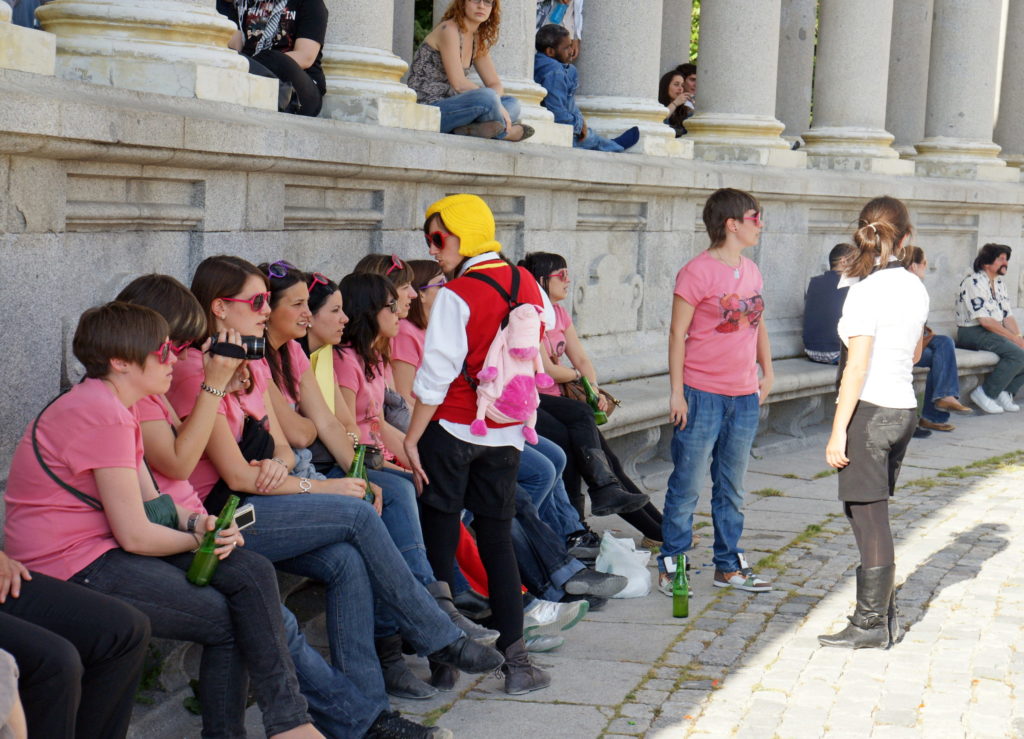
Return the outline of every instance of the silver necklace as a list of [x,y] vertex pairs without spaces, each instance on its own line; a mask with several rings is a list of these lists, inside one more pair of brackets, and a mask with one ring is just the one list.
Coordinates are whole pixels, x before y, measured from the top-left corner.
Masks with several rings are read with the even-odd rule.
[[740,275],[740,270],[739,268],[742,264],[742,260],[740,265],[734,267],[731,265],[723,258],[717,253],[713,253],[712,256],[713,256],[724,265],[733,269],[733,274],[735,279],[739,279]]

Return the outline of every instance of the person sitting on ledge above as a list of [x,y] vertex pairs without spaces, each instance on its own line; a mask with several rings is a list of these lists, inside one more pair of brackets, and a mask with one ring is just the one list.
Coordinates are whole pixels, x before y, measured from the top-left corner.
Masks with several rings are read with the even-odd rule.
[[[922,354],[914,366],[930,368],[926,383],[923,406],[918,424],[920,428],[945,432],[954,431],[955,425],[948,423],[950,412],[973,416],[973,410],[959,402],[959,383],[954,340],[948,336],[938,335],[926,324],[924,328]],[[923,250],[916,246],[907,246],[910,265],[906,268],[923,281],[928,264]]]
[[1007,290],[1002,278],[1006,274],[1011,248],[1005,245],[990,243],[981,248],[973,264],[973,272],[961,281],[955,309],[955,318],[958,329],[956,345],[966,349],[991,351],[999,355],[1000,359],[989,377],[970,394],[971,400],[986,413],[1016,412],[1021,409],[1012,401],[1024,382],[1024,340],[1012,312]]
[[217,0],[216,9],[239,27],[228,45],[248,59],[250,74],[280,79],[279,111],[313,117],[320,113],[326,89],[326,82],[321,63],[329,11],[322,0]]
[[805,296],[803,327],[804,352],[811,361],[834,365],[838,363],[840,352],[840,343],[837,327],[849,287],[838,288],[838,284],[847,258],[856,250],[850,243],[839,243],[834,246],[829,254],[829,270],[810,279]]
[[[409,73],[408,85],[417,92],[417,103],[437,106],[441,111],[440,132],[520,142],[534,134],[533,127],[519,123],[520,103],[516,98],[503,94],[503,87],[488,51],[498,38],[500,23],[500,0],[452,0],[439,25],[429,33],[415,53]],[[485,86],[481,87],[468,78],[470,66],[474,66]]]
[[569,31],[560,25],[547,24],[536,33],[535,44],[534,81],[546,89],[547,94],[541,104],[553,113],[556,123],[573,125],[573,147],[612,152],[620,152],[635,145],[639,139],[639,130],[635,125],[613,139],[603,137],[589,129],[576,101],[576,92],[579,84],[577,68],[571,64],[573,47]]
[[664,122],[675,130],[677,138],[688,133],[683,122],[688,118],[694,115],[695,111],[694,103],[697,80],[697,69],[695,65],[690,63],[684,63],[664,74],[659,82],[659,102],[667,107],[669,111],[669,115]]

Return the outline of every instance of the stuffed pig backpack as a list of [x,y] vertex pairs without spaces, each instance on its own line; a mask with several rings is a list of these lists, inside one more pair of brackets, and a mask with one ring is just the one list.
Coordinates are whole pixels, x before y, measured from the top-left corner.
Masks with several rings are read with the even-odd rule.
[[530,303],[520,303],[518,299],[520,276],[519,269],[512,269],[511,295],[492,278],[477,272],[470,272],[466,276],[486,282],[497,291],[509,305],[510,311],[491,344],[475,382],[467,377],[477,393],[477,415],[470,427],[471,434],[484,437],[487,432],[485,417],[499,423],[523,423],[523,435],[530,444],[537,444],[538,437],[534,429],[539,401],[537,389],[551,387],[554,383],[553,379],[543,371],[543,365],[539,350],[541,334],[540,308]]

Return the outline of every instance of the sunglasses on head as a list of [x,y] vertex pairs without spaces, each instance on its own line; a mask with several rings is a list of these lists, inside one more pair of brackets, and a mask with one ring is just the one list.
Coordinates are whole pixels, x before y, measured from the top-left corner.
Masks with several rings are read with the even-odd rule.
[[319,272],[314,272],[310,274],[308,287],[311,291],[318,284],[326,287],[329,283],[328,277]]
[[191,340],[187,341],[180,345],[173,344],[169,338],[161,344],[159,348],[151,353],[158,356],[160,364],[167,364],[170,360],[171,353],[178,354],[192,344]]
[[223,297],[219,299],[230,302],[248,303],[254,312],[260,312],[264,305],[269,303],[271,292],[262,292],[255,295],[248,299],[244,299],[228,297]]
[[405,266],[402,260],[392,253],[391,258],[391,264],[385,272],[385,276],[389,275],[394,271],[399,270],[397,271],[403,270]]
[[295,266],[284,260],[280,260],[270,265],[267,269],[268,277],[280,279],[285,278],[291,269],[297,269]]

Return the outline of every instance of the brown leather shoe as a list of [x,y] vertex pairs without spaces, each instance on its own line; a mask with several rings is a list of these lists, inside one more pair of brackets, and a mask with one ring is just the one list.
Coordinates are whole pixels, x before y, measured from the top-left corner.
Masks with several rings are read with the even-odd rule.
[[939,400],[933,404],[937,408],[946,411],[966,415],[973,415],[975,410],[960,403],[955,397],[950,396]]
[[949,432],[955,430],[955,426],[948,423],[938,423],[932,422],[924,418],[921,418],[918,425],[923,428],[929,429],[934,431]]

